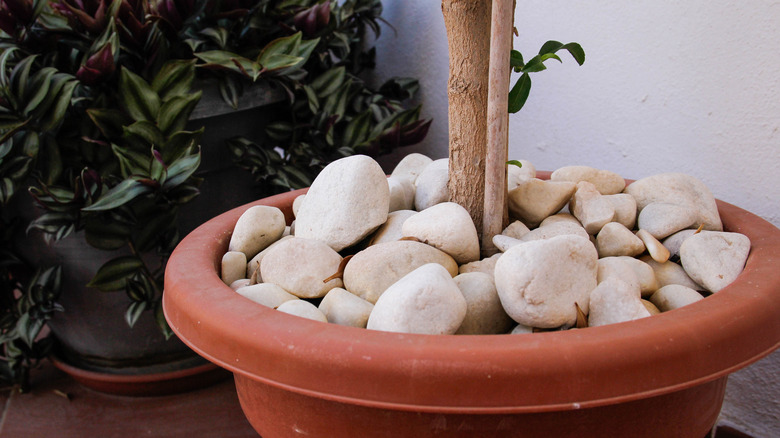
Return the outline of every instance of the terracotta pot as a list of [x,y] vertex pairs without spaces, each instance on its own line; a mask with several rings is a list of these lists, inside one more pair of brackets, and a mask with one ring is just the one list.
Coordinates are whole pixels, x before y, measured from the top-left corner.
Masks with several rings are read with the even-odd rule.
[[[199,227],[178,246],[167,267],[165,282],[164,307],[169,323],[182,340],[202,356],[233,372],[243,410],[253,426],[265,438],[305,435],[354,437],[445,436],[601,437],[612,436],[653,437],[703,437],[715,422],[723,400],[727,375],[769,354],[780,344],[780,276],[775,259],[780,252],[780,230],[758,217],[730,204],[718,202],[725,229],[749,235],[753,246],[744,272],[732,285],[697,303],[663,314],[631,322],[585,329],[522,335],[462,336],[414,335],[365,330],[311,321],[248,302],[221,282],[217,272],[235,221],[249,205],[230,211]],[[277,205],[290,219],[291,202],[301,191],[270,197],[253,204]]]

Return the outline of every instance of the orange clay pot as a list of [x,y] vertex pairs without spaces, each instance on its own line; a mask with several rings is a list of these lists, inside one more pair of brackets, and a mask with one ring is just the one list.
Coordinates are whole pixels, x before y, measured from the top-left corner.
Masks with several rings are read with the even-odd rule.
[[780,345],[780,230],[762,219],[733,205],[717,201],[725,229],[747,235],[753,246],[744,271],[734,283],[708,298],[679,309],[636,321],[577,330],[517,335],[443,336],[390,333],[327,324],[292,316],[248,301],[222,283],[217,273],[234,225],[244,209],[257,204],[278,206],[291,219],[291,203],[303,190],[267,198],[222,214],[194,231],[178,246],[167,266],[163,304],[166,316],[175,333],[200,355],[234,373],[239,399],[249,421],[264,438],[301,436],[322,437],[414,437],[437,436],[478,437],[703,437],[716,421],[723,399],[727,375],[765,356]]

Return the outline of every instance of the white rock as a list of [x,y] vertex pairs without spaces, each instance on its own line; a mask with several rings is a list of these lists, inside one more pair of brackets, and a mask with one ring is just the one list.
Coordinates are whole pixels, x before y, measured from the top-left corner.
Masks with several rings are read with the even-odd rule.
[[244,212],[239,218],[233,231],[229,244],[228,251],[239,251],[244,253],[247,259],[253,258],[256,254],[281,237],[285,229],[286,224],[284,214],[276,207],[260,205],[251,207]]
[[400,240],[403,236],[402,231],[402,225],[408,218],[418,213],[413,210],[398,210],[389,213],[388,216],[387,221],[377,229],[370,239],[369,245],[373,245],[388,242]]
[[297,218],[297,213],[302,203],[306,196],[307,195],[303,194],[298,196],[294,199],[292,206],[293,215]]
[[641,290],[639,279],[637,274],[630,264],[626,260],[619,257],[606,257],[598,259],[598,267],[597,282],[601,283],[609,278],[616,278],[627,284],[633,289]]
[[519,160],[523,167],[519,167],[515,165],[507,165],[507,186],[508,192],[514,189],[522,181],[536,177],[536,171],[534,166],[528,160]]
[[624,193],[620,193],[616,194],[603,196],[613,207],[615,211],[615,217],[613,220],[620,223],[629,229],[634,229],[636,224],[637,212],[637,203],[631,195]]
[[652,315],[655,315],[660,314],[661,312],[653,303],[648,300],[644,299],[640,300],[652,317]]
[[533,333],[533,327],[526,326],[522,324],[518,324],[511,330],[510,334],[528,334]]
[[520,181],[516,187],[508,193],[508,203],[510,215],[520,220],[528,226],[533,228],[537,226],[547,217],[561,210],[569,200],[574,190],[575,185],[570,182],[553,182],[533,178]]
[[584,238],[589,238],[587,231],[580,225],[578,221],[559,220],[546,223],[524,235],[520,240],[526,242],[536,240],[550,239],[550,238],[563,235],[577,235]]
[[400,210],[410,210],[414,208],[414,199],[416,188],[410,179],[391,176],[387,178],[390,194],[389,212],[392,212]]
[[225,284],[229,285],[237,280],[245,278],[246,256],[243,252],[237,251],[228,251],[223,256],[221,260],[221,279]]
[[337,272],[342,259],[340,255],[322,241],[297,237],[292,237],[283,241],[271,248],[262,260],[260,266],[261,275],[264,282],[277,284],[285,290],[300,298],[316,298],[323,297],[331,288],[343,286],[342,280],[337,278],[327,282],[323,281]]
[[673,234],[663,240],[662,243],[669,251],[671,255],[675,257],[679,257],[679,250],[682,243],[685,239],[693,235],[698,231],[691,229],[686,229]]
[[701,294],[694,290],[685,286],[672,284],[659,289],[650,297],[650,301],[662,312],[676,309],[700,300],[704,298]]
[[377,301],[367,323],[367,329],[408,333],[431,334],[454,334],[460,326],[467,313],[467,303],[455,282],[445,268],[437,264],[426,264],[406,275],[387,289]]
[[616,222],[610,222],[603,226],[596,237],[596,246],[600,257],[617,256],[635,256],[641,254],[645,249],[643,242],[630,230],[620,223]]
[[606,224],[613,221],[615,217],[615,210],[611,202],[603,197],[593,184],[586,181],[581,181],[576,184],[576,189],[571,199],[569,206],[571,213],[575,216],[590,235],[595,235]]
[[416,211],[421,211],[432,206],[449,200],[449,192],[447,186],[449,177],[448,168],[448,158],[434,160],[429,165],[425,167],[416,180],[415,207]]
[[502,306],[493,281],[493,276],[479,272],[473,272],[459,275],[454,278],[467,303],[467,313],[456,334],[495,334],[506,333],[515,322],[506,314]]
[[516,245],[523,243],[523,241],[519,239],[514,238],[501,234],[503,235],[497,235],[493,236],[492,241],[494,245],[498,250],[502,252],[506,252],[510,248]]
[[738,233],[703,231],[690,237],[683,242],[680,248],[680,261],[687,274],[697,283],[703,286],[711,292],[717,292],[735,280],[744,268],[750,250],[751,244],[747,236]]
[[422,172],[433,160],[425,155],[418,153],[412,153],[407,155],[396,165],[390,176],[404,178],[409,180],[414,184],[417,178]]
[[582,225],[577,218],[570,213],[566,212],[562,212],[546,217],[539,225],[540,228],[545,226],[554,224],[558,222],[569,222],[578,226],[582,228]]
[[521,238],[530,231],[528,227],[522,222],[517,220],[508,225],[502,232],[502,236],[503,235],[517,239]]
[[671,254],[667,248],[657,239],[644,229],[640,229],[636,232],[636,236],[642,240],[650,256],[656,261],[662,263],[666,262],[669,258]]
[[257,282],[262,282],[262,278],[259,270],[262,259],[269,250],[279,243],[286,240],[291,238],[293,236],[284,236],[260,252],[247,262],[246,267],[246,278],[252,278],[253,275],[257,275]]
[[575,324],[577,314],[575,306],[576,302],[584,312],[588,312],[589,293],[596,286],[597,264],[598,254],[588,239],[579,236],[567,235],[544,240],[533,241],[511,248],[498,259],[495,269],[495,282],[503,307],[516,322],[532,327],[549,328]]
[[430,207],[407,219],[402,226],[402,233],[404,237],[414,237],[425,243],[441,250],[453,257],[458,264],[479,260],[480,252],[479,241],[476,228],[468,212],[465,208],[456,203],[450,202],[445,202]]
[[386,221],[389,207],[389,188],[383,170],[376,161],[369,157],[361,155],[355,155],[334,161],[324,168],[315,179],[300,207],[295,222],[295,237],[315,239],[325,242],[334,250],[339,251],[360,241]]
[[343,278],[345,289],[365,300],[374,304],[386,289],[405,275],[426,264],[435,263],[442,265],[454,277],[458,272],[458,266],[454,259],[446,253],[431,246],[419,242],[409,241],[394,241],[371,246],[353,256],[347,264],[344,270]]
[[669,261],[663,263],[659,263],[654,260],[650,256],[646,255],[641,257],[639,260],[643,261],[653,268],[658,284],[658,288],[673,284],[681,285],[699,291],[706,290],[690,278],[683,268],[679,264]]
[[277,307],[278,311],[308,319],[328,323],[327,319],[323,313],[314,305],[308,301],[300,300],[292,300],[283,303]]
[[688,206],[659,202],[655,202],[646,205],[639,214],[638,221],[638,228],[646,230],[657,239],[662,239],[670,235],[693,225],[698,217],[695,210]]
[[654,202],[662,202],[686,206],[690,206],[696,210],[697,218],[693,227],[703,224],[706,230],[722,231],[722,225],[714,197],[704,183],[694,177],[680,173],[665,173],[641,179],[627,186],[625,192],[633,196],[640,211],[647,205]]
[[272,283],[261,283],[243,287],[236,290],[237,293],[249,299],[254,302],[268,307],[275,308],[279,307],[282,303],[293,300],[298,300],[298,298],[277,285]]
[[334,288],[326,294],[318,307],[321,312],[327,317],[328,322],[351,327],[365,328],[370,314],[374,306],[369,302],[362,299],[342,288]]
[[641,301],[639,290],[615,277],[610,277],[598,285],[590,294],[590,311],[588,317],[588,324],[593,327],[634,320],[650,316],[649,312]]
[[558,169],[551,174],[551,181],[567,181],[575,183],[582,181],[590,182],[603,195],[612,195],[622,192],[626,186],[624,178],[616,173],[610,171],[598,169],[586,166],[567,166]]
[[234,291],[242,287],[250,285],[250,279],[246,278],[236,280],[230,284],[230,288],[234,290]]
[[617,258],[623,261],[632,268],[639,282],[640,290],[643,297],[650,295],[660,287],[656,277],[654,269],[650,265],[639,259],[627,256],[618,256]]
[[502,254],[498,253],[490,257],[485,258],[481,260],[463,264],[459,266],[459,273],[462,274],[472,272],[482,272],[494,276],[495,265],[498,259]]

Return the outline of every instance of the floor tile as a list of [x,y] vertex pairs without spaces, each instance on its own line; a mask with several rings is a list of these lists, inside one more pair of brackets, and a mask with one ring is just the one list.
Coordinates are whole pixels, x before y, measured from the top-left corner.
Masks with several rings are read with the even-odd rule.
[[81,386],[66,375],[50,366],[39,373],[32,392],[25,394],[11,393],[5,418],[0,427],[0,438],[46,437],[73,438],[103,437],[108,438],[143,437],[180,438],[210,437],[221,438],[246,438],[258,436],[244,417],[239,405],[233,381],[229,380],[210,387],[182,394],[159,397],[125,397],[102,394]]

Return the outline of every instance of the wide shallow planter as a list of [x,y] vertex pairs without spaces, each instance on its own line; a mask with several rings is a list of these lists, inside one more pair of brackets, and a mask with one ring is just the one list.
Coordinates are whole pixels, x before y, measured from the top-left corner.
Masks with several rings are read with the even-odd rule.
[[[182,340],[202,356],[234,373],[238,394],[244,413],[257,431],[265,438],[306,435],[320,437],[404,437],[437,436],[510,437],[703,437],[716,421],[723,399],[728,374],[765,356],[780,345],[780,273],[776,262],[780,249],[780,230],[755,215],[726,203],[717,201],[726,230],[743,233],[751,238],[752,250],[743,273],[733,284],[708,298],[679,309],[636,321],[586,329],[521,335],[459,336],[412,335],[358,329],[306,320],[251,303],[222,283],[217,272],[236,220],[249,205],[229,211],[199,227],[179,245],[167,266],[163,309],[170,324]],[[290,220],[292,202],[300,191],[267,198],[253,203],[280,207]]]

